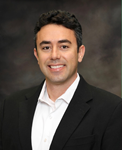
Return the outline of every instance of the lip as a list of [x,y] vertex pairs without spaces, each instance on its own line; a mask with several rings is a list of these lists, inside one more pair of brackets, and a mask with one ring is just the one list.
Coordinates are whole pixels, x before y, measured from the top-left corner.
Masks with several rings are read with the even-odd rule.
[[59,71],[63,70],[66,65],[62,64],[52,64],[48,65],[48,66],[50,70],[51,71],[55,72],[59,72]]

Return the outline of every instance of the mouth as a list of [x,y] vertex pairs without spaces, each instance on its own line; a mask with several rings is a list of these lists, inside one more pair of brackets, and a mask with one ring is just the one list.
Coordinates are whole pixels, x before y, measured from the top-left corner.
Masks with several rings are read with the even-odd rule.
[[53,69],[56,69],[64,67],[66,65],[59,65],[55,66],[51,65],[49,67]]
[[48,65],[48,66],[50,69],[50,71],[55,72],[59,72],[63,70],[66,65]]

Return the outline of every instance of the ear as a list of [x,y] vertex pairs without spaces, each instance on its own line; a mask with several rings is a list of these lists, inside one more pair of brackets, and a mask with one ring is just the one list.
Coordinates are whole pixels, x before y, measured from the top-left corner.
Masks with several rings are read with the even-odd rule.
[[79,47],[78,58],[78,62],[82,62],[83,56],[84,58],[85,51],[85,47],[86,46],[82,45]]
[[34,49],[34,56],[35,56],[38,62],[39,57],[38,59],[38,53],[35,47]]

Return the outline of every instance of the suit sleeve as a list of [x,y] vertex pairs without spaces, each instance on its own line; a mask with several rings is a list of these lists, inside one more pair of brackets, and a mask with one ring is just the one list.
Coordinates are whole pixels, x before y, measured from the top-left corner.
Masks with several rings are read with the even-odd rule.
[[122,150],[122,102],[120,102],[113,112],[112,114],[109,122],[104,135],[102,143],[102,150]]
[[2,145],[2,126],[3,114],[3,110],[4,100],[0,100],[0,150],[3,150]]

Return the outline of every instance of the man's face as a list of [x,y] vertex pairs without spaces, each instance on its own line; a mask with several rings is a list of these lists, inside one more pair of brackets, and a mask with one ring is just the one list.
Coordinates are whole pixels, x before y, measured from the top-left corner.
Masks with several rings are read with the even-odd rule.
[[63,84],[65,83],[70,84],[76,79],[77,75],[77,68],[78,62],[81,62],[84,55],[85,49],[83,45],[79,48],[79,52],[77,54],[77,44],[75,35],[74,31],[64,27],[65,26],[53,24],[49,24],[44,26],[43,26],[39,32],[37,34],[37,42],[36,40],[37,45],[37,49],[38,50],[34,49],[34,54],[37,59],[39,65],[41,70],[45,76],[48,83],[55,84]]

